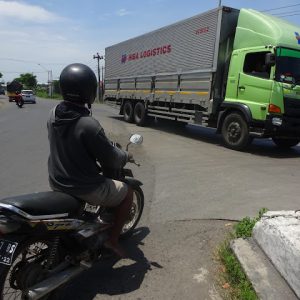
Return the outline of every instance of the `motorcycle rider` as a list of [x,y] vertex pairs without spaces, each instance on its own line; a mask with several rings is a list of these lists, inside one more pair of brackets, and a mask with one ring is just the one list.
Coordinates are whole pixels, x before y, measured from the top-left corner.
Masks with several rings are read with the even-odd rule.
[[16,105],[19,105],[17,106],[22,107],[24,103],[23,100],[22,95],[20,91],[16,91],[15,94],[15,99]]
[[95,99],[97,86],[97,81],[94,72],[86,65],[75,63],[65,67],[60,76],[60,87],[63,101],[52,110],[47,124],[50,147],[50,153],[48,161],[49,182],[51,189],[68,193],[81,199],[92,205],[100,205],[108,207],[114,207],[115,215],[115,220],[111,230],[110,236],[104,245],[123,258],[125,253],[118,243],[119,236],[129,214],[133,199],[133,190],[125,183],[107,178],[100,174],[97,162],[105,169],[114,169],[122,167],[132,158],[130,154],[114,146],[110,140],[106,137],[103,129],[98,121],[91,116],[90,108]]

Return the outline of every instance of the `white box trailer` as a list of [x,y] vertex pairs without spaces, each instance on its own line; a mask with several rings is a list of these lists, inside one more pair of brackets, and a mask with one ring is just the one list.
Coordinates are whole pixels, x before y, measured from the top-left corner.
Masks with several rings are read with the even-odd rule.
[[300,28],[279,18],[250,9],[238,10],[226,7],[220,7],[107,48],[105,56],[105,101],[120,106],[120,112],[129,123],[133,121],[138,125],[143,125],[148,117],[164,118],[182,122],[217,128],[217,133],[221,133],[226,146],[232,149],[241,150],[247,147],[254,137],[271,138],[278,147],[287,148],[297,145],[300,140]]
[[[135,121],[139,126],[144,124],[146,115],[192,123],[203,124],[210,114],[217,111],[217,101],[211,99],[221,99],[224,89],[223,80],[224,72],[216,72],[216,70],[224,70],[226,60],[231,54],[234,37],[234,30],[236,26],[239,11],[231,8],[221,7],[210,11],[162,28],[107,48],[105,52],[105,90],[104,97],[107,102],[120,105],[120,113],[124,115],[125,121]],[[134,113],[135,104],[140,103]]]

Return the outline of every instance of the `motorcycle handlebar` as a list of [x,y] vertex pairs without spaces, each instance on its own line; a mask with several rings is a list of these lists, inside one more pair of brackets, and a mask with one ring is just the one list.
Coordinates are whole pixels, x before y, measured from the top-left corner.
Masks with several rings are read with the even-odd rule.
[[128,162],[132,163],[139,167],[140,167],[140,164],[135,162],[136,161],[132,158],[133,159],[128,160]]
[[[135,162],[134,158],[132,157],[131,156],[128,160],[128,162],[132,163],[139,167],[140,167],[140,164]],[[122,149],[122,147],[119,143],[115,142],[112,142],[113,146],[118,148],[121,149]],[[128,147],[129,143],[126,148],[127,153],[128,151]]]

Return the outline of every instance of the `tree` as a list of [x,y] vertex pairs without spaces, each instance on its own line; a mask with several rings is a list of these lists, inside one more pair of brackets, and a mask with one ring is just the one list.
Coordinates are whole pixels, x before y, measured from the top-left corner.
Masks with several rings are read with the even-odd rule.
[[26,73],[24,74],[20,74],[20,77],[15,79],[17,81],[23,84],[25,88],[32,89],[36,88],[37,84],[37,81],[36,76],[30,73]]
[[0,71],[0,80],[3,76],[3,75]]

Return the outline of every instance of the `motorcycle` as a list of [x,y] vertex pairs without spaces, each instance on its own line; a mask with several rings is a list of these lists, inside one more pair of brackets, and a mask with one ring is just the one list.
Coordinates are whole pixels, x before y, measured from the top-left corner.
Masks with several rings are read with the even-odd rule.
[[[60,291],[66,283],[101,259],[106,250],[103,245],[108,236],[109,229],[113,223],[113,212],[100,206],[93,206],[65,193],[54,191],[48,191],[1,199],[0,204],[0,299],[29,299],[34,300],[41,299],[46,300],[57,299]],[[120,238],[127,238],[131,236],[141,217],[144,205],[144,196],[141,187],[142,183],[134,178],[131,169],[123,168],[111,176],[130,185],[134,191],[134,199],[128,219],[123,228]],[[143,140],[142,135],[134,134],[127,145],[126,150],[130,144],[141,144]],[[132,158],[130,162],[140,166]]]
[[16,93],[15,100],[16,105],[20,108],[22,108],[23,104],[24,106],[24,101],[22,95],[18,93]]

